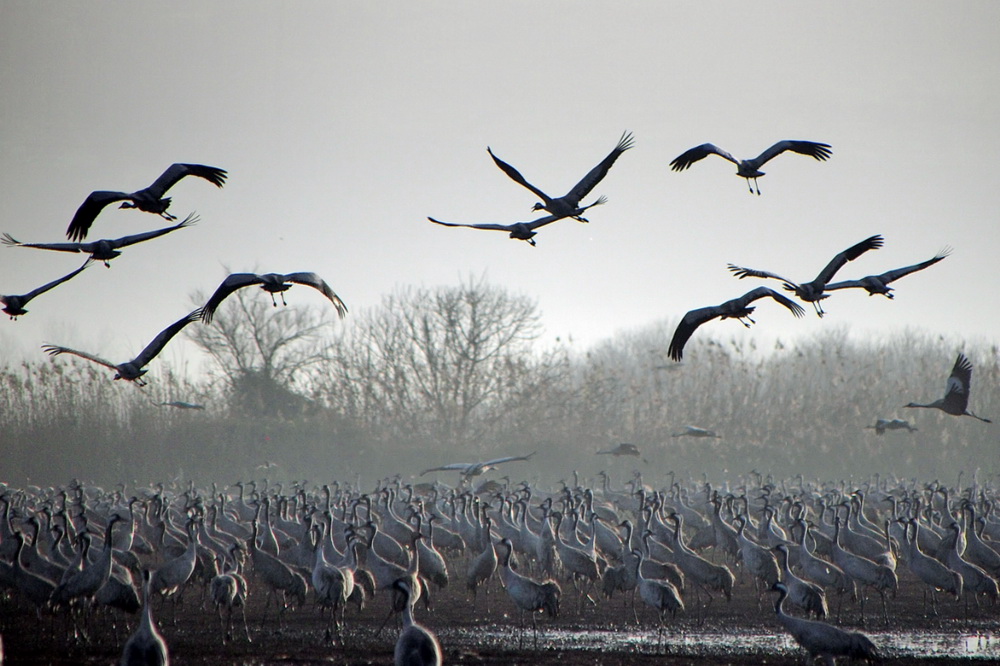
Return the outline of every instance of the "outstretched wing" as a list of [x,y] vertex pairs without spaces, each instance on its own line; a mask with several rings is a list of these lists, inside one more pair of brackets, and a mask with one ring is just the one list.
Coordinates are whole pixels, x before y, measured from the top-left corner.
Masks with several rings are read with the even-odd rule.
[[478,463],[454,463],[446,465],[427,469],[420,473],[423,475],[433,471],[463,471],[468,468],[477,464]]
[[972,364],[964,354],[960,353],[957,358],[955,364],[947,382],[943,408],[947,413],[962,413],[967,409],[971,384]]
[[479,224],[472,224],[450,223],[438,220],[428,216],[428,220],[436,224],[452,227],[462,227],[487,230],[494,230],[510,232],[512,229],[513,225],[491,224],[493,223]]
[[112,240],[110,243],[114,248],[119,248],[145,241],[158,237],[179,229],[195,225],[200,219],[196,213],[192,213],[179,223],[175,225],[141,233],[127,236]]
[[776,279],[781,281],[788,285],[795,285],[795,283],[779,275],[769,272],[728,264],[728,268],[738,279],[742,279],[749,277]]
[[4,233],[0,239],[0,243],[12,247],[24,247],[76,253],[83,252],[92,252],[93,243],[24,243],[16,240],[8,233]]
[[753,160],[759,167],[771,159],[786,151],[790,151],[810,156],[820,161],[824,161],[832,155],[829,144],[798,140],[784,140],[776,143],[767,149]]
[[60,346],[46,344],[42,345],[42,349],[52,356],[63,354],[71,354],[99,364],[109,368],[113,370],[117,370],[116,365],[100,357],[84,352]]
[[710,306],[692,310],[686,313],[679,323],[671,340],[668,350],[669,357],[675,361],[682,361],[684,346],[699,326],[721,315],[723,310],[718,306]]
[[77,210],[67,229],[66,236],[73,241],[80,241],[85,238],[94,221],[103,208],[112,203],[126,200],[130,198],[129,193],[110,191],[93,191],[85,200]]
[[202,311],[200,308],[193,311],[184,317],[175,322],[159,333],[135,358],[132,362],[137,368],[141,368],[148,364],[180,330],[192,322],[202,318]]
[[220,188],[224,186],[227,176],[227,171],[215,167],[197,164],[175,163],[169,167],[146,189],[147,193],[159,199],[177,182],[186,176],[196,176],[207,180]]
[[631,132],[625,131],[615,148],[596,166],[570,190],[566,197],[574,199],[577,203],[591,191],[606,175],[611,167],[622,153],[634,146],[634,139]]
[[489,146],[487,150],[496,165],[508,175],[511,179],[525,187],[531,191],[544,201],[546,202],[550,201],[550,197],[536,187],[529,183],[520,173],[516,168],[500,159],[493,154]]
[[240,288],[256,284],[261,284],[263,281],[259,275],[252,273],[233,273],[226,277],[223,282],[216,290],[202,309],[202,318],[205,323],[210,323],[218,306],[234,291]]
[[[549,215],[530,222],[520,223],[523,226],[533,231],[534,230],[551,223],[572,216],[570,215]],[[577,213],[582,213],[584,209],[576,208]]]
[[923,262],[910,266],[892,270],[877,276],[879,280],[885,284],[892,282],[912,273],[922,270],[940,261],[951,254],[951,247],[946,247],[932,258]]
[[299,272],[284,275],[283,280],[313,287],[322,293],[334,304],[340,318],[343,319],[347,312],[346,306],[340,298],[329,286],[325,281],[316,274],[311,272]]
[[480,464],[484,467],[497,465],[503,463],[517,461],[524,461],[529,460],[538,452],[533,452],[525,456],[510,456],[486,461]]
[[703,159],[711,154],[715,154],[733,163],[738,165],[739,161],[727,152],[710,143],[705,143],[688,150],[670,162],[671,171],[682,171],[689,168],[692,164]]
[[882,235],[874,235],[852,246],[846,250],[836,255],[819,274],[813,282],[825,285],[829,282],[840,268],[844,266],[847,262],[855,259],[865,252],[883,247],[884,241]]
[[22,304],[27,302],[37,296],[74,277],[87,268],[93,262],[88,258],[80,267],[72,272],[33,290],[22,296]]
[[761,298],[769,297],[784,306],[797,318],[801,317],[805,314],[805,310],[797,303],[784,295],[769,288],[765,287],[759,287],[753,290],[736,300],[741,307],[746,307],[748,304]]

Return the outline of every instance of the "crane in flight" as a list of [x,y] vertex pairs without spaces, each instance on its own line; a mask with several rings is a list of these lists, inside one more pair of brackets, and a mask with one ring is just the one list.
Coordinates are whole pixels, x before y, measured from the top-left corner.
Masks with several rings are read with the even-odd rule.
[[159,215],[168,220],[175,220],[176,217],[166,212],[171,202],[170,197],[165,198],[164,194],[181,179],[189,175],[200,177],[221,188],[224,184],[228,173],[221,168],[197,164],[175,163],[170,166],[148,187],[131,193],[115,191],[93,191],[79,207],[67,229],[67,238],[73,241],[80,241],[84,239],[97,216],[107,205],[121,201],[120,208],[132,208]]
[[758,287],[738,298],[727,301],[719,305],[694,309],[685,314],[675,331],[668,349],[669,356],[676,362],[682,359],[684,346],[699,326],[713,319],[737,319],[748,328],[755,322],[750,316],[756,308],[748,304],[762,298],[769,297],[784,306],[797,318],[803,317],[805,311],[801,306],[785,296],[767,287]]
[[911,402],[904,406],[910,408],[934,408],[955,416],[970,416],[986,423],[993,423],[990,419],[980,417],[967,410],[971,387],[972,364],[964,354],[959,353],[946,385],[945,396],[930,403],[924,404]]
[[776,279],[782,281],[785,290],[794,292],[799,299],[812,303],[818,317],[823,317],[825,313],[820,302],[830,295],[824,293],[827,285],[839,269],[843,267],[847,262],[857,258],[866,251],[877,249],[883,246],[884,241],[881,235],[874,235],[837,254],[823,269],[813,281],[799,284],[770,272],[752,269],[729,264],[728,269],[740,279],[751,277]]
[[504,457],[482,462],[468,463],[453,463],[437,467],[430,468],[421,472],[421,476],[433,471],[459,471],[463,478],[467,480],[496,468],[497,465],[509,462],[530,460],[537,452],[533,452],[525,456],[512,456]]
[[518,222],[507,225],[497,223],[465,224],[444,222],[431,217],[426,218],[436,224],[452,227],[464,227],[476,229],[501,231],[509,234],[509,238],[528,242],[532,246],[536,245],[535,237],[539,228],[568,217],[578,218],[588,208],[606,203],[607,199],[603,196],[587,206],[577,208],[573,210],[573,214],[553,214],[528,222]]
[[615,148],[565,195],[555,198],[551,197],[527,181],[517,169],[496,156],[488,146],[487,150],[495,164],[513,180],[537,195],[542,201],[534,204],[532,210],[546,210],[558,217],[571,217],[581,222],[588,222],[581,215],[582,211],[596,204],[591,204],[580,209],[580,202],[607,174],[611,167],[622,153],[634,146],[634,139],[631,132],[625,131]]
[[89,253],[94,261],[102,261],[106,267],[110,267],[110,261],[121,254],[121,248],[158,237],[179,229],[193,226],[199,219],[196,214],[192,213],[179,223],[175,225],[115,239],[105,239],[89,242],[43,243],[24,243],[16,240],[9,234],[5,233],[0,240],[4,245],[12,247],[25,247],[55,251],[79,253]]
[[0,295],[0,301],[3,305],[2,311],[10,316],[10,320],[15,320],[28,312],[24,307],[27,303],[39,295],[74,277],[85,269],[92,263],[89,257],[80,267],[70,273],[37,288],[25,294],[17,295]]
[[[687,169],[694,163],[712,154],[717,155],[731,162],[737,166],[737,175],[746,179],[750,192],[753,193],[756,186],[756,194],[761,195],[756,179],[766,174],[759,169],[767,162],[785,151],[789,151],[810,156],[819,161],[824,161],[832,155],[829,144],[798,140],[784,140],[776,143],[767,149],[755,158],[744,160],[738,160],[729,153],[710,143],[705,143],[690,149],[671,161],[670,166],[673,171],[682,171]],[[753,186],[749,185],[752,178]]]
[[144,386],[148,383],[141,377],[148,372],[144,368],[155,356],[159,354],[168,342],[187,325],[201,318],[201,308],[186,315],[163,330],[133,359],[119,364],[115,364],[95,355],[65,347],[47,344],[41,347],[50,355],[72,354],[104,366],[116,372],[114,380],[122,379],[135,382],[137,386]]
[[283,293],[291,288],[293,283],[309,286],[319,291],[333,303],[341,320],[347,315],[347,307],[340,298],[320,276],[311,272],[298,272],[286,274],[269,273],[265,274],[243,273],[234,273],[229,275],[216,290],[203,308],[203,319],[205,323],[210,323],[217,308],[229,295],[238,289],[249,286],[256,285],[271,295],[273,306],[277,306],[275,294],[281,295],[283,305],[287,305]]
[[949,256],[952,248],[946,247],[930,259],[913,265],[888,271],[882,274],[867,276],[857,280],[850,280],[827,284],[824,290],[829,291],[851,288],[864,288],[870,296],[879,294],[883,295],[889,299],[893,299],[892,288],[887,285],[892,282],[913,273],[929,267]]

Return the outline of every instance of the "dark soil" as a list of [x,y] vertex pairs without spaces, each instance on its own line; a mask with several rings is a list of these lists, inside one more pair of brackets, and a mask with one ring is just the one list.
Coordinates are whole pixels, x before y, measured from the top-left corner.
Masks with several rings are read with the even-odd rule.
[[[440,637],[446,663],[479,664],[658,664],[808,664],[804,651],[789,642],[773,614],[771,592],[758,599],[750,582],[740,579],[731,602],[716,598],[701,615],[689,596],[687,612],[666,621],[660,644],[655,613],[639,604],[640,626],[635,626],[631,609],[621,595],[579,607],[579,596],[570,584],[563,583],[562,612],[558,618],[538,617],[538,648],[534,649],[530,618],[522,638],[517,610],[495,582],[488,599],[481,593],[475,607],[455,571],[451,586],[434,594],[432,611],[418,606],[417,617]],[[288,610],[279,631],[274,605],[265,611],[265,593],[252,582],[247,618],[253,641],[247,643],[237,614],[233,641],[224,643],[218,617],[198,588],[188,588],[180,605],[156,600],[154,611],[174,664],[254,665],[275,664],[390,664],[399,622],[392,619],[380,634],[376,632],[388,612],[386,599],[375,599],[360,614],[351,606],[341,640],[325,640],[326,621],[310,601],[304,608]],[[899,596],[889,601],[889,624],[883,623],[878,595],[866,605],[866,626],[860,627],[859,605],[845,600],[839,626],[867,633],[882,650],[884,664],[952,664],[977,659],[1000,662],[1000,607],[940,601],[940,616],[923,612],[923,586],[901,569]],[[36,616],[36,612],[11,596],[0,598],[0,627],[9,664],[116,664],[125,641],[139,618],[100,610],[84,620],[89,640],[73,637],[73,622],[64,614]],[[985,649],[947,650],[932,646],[921,651],[919,636],[982,636]],[[919,645],[899,649],[900,641]],[[831,600],[831,611],[835,616],[837,600]]]

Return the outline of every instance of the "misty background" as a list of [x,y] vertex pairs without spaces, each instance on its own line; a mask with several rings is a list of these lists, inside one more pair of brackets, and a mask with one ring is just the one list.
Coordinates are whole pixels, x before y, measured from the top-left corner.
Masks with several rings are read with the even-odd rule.
[[[956,355],[963,350],[975,364],[970,409],[997,418],[996,271],[1000,193],[993,180],[1000,110],[1000,8],[995,3],[851,2],[821,8],[790,2],[759,6],[622,3],[603,5],[515,2],[493,7],[437,2],[423,4],[267,3],[75,4],[13,1],[0,6],[0,230],[26,242],[60,242],[79,203],[93,190],[145,188],[172,162],[206,163],[230,171],[223,190],[192,177],[171,188],[173,214],[199,213],[199,225],[135,247],[31,302],[28,315],[0,327],[4,387],[0,428],[7,480],[51,484],[76,474],[99,481],[246,476],[270,460],[294,477],[411,474],[436,464],[540,451],[532,466],[510,472],[563,476],[616,464],[626,474],[636,463],[591,455],[619,441],[635,441],[647,454],[651,470],[718,473],[761,467],[820,475],[885,473],[934,475],[979,468],[995,474],[997,436],[990,425],[900,406],[939,398]],[[301,351],[310,362],[291,373],[255,364],[253,350],[212,355],[191,327],[150,364],[150,386],[140,390],[81,360],[48,359],[39,348],[45,342],[89,351],[118,362],[133,357],[159,330],[202,302],[230,271],[316,271],[343,298],[352,312],[340,323],[319,293],[296,286],[284,310],[253,289],[244,296],[264,306],[255,322],[307,328]],[[724,302],[757,286],[727,273],[728,261],[810,280],[834,254],[877,232],[886,246],[847,265],[836,277],[855,278],[926,260],[948,244],[953,256],[897,283],[895,301],[851,291],[830,296],[827,317],[794,319],[773,303],[761,303],[750,331],[734,322],[711,322],[697,332],[677,369],[664,356],[674,325],[688,309]],[[532,324],[474,377],[489,388],[473,407],[467,394],[413,388],[419,370],[401,350],[418,341],[394,315],[433,312],[462,290],[520,304]],[[437,227],[425,219],[505,223],[532,219],[533,196],[495,168],[486,146],[551,195],[563,194],[610,151],[625,129],[637,139],[587,200],[605,193],[610,203],[591,212],[589,225],[563,220],[543,229],[534,248],[499,233]],[[713,156],[678,174],[667,166],[680,153],[707,140],[745,159],[784,138],[831,143],[829,162],[786,153],[766,165],[759,196],[749,194],[733,165]],[[0,294],[22,294],[79,266],[77,255],[0,247]],[[156,216],[108,207],[96,221],[87,239],[113,238],[165,225]],[[862,427],[880,416],[911,418],[920,431],[879,436]],[[670,437],[686,423],[717,429],[724,438],[708,441]],[[377,330],[394,332],[392,354],[371,355]],[[205,411],[158,406],[168,399],[199,402]],[[423,348],[462,353],[449,338]]]

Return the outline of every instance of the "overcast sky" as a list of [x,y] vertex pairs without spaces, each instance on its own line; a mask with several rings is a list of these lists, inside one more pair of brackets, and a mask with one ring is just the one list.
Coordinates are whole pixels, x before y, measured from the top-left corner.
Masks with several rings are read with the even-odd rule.
[[[224,190],[190,177],[171,189],[173,214],[200,213],[200,225],[128,249],[106,269],[100,264],[29,304],[26,317],[0,325],[0,354],[41,356],[42,342],[74,346],[119,362],[131,358],[160,330],[189,310],[193,291],[211,292],[230,271],[316,271],[357,314],[399,285],[449,286],[478,275],[538,301],[548,339],[571,336],[582,346],[738,296],[761,283],[730,276],[728,261],[810,281],[834,254],[877,232],[886,246],[844,267],[837,279],[857,278],[928,259],[947,244],[955,253],[940,264],[897,282],[894,302],[851,290],[826,300],[827,318],[794,319],[776,303],[762,303],[750,332],[733,322],[715,322],[697,335],[778,336],[788,342],[830,326],[875,339],[914,328],[966,343],[997,340],[1000,209],[1000,2],[681,3],[677,2],[255,2],[86,3],[4,0],[0,5],[0,230],[26,242],[60,242],[77,207],[93,189],[136,190],[149,185],[171,162],[207,163],[230,171]],[[606,194],[610,203],[590,212],[588,226],[566,219],[541,230],[536,248],[499,233],[433,226],[427,215],[454,222],[510,222],[534,219],[534,197],[493,165],[486,146],[551,195],[562,195],[613,148],[625,129],[634,132],[636,147],[623,155],[586,201]],[[708,140],[745,159],[784,138],[831,143],[834,156],[826,163],[786,152],[765,166],[758,198],[727,162],[711,156],[682,174],[669,171],[670,159]],[[82,256],[0,247],[0,294],[22,294],[79,266]],[[117,237],[165,225],[154,215],[109,207],[96,221],[87,240]],[[289,293],[290,302],[331,308],[318,292],[300,286]],[[195,360],[186,341],[164,355],[174,362]]]

